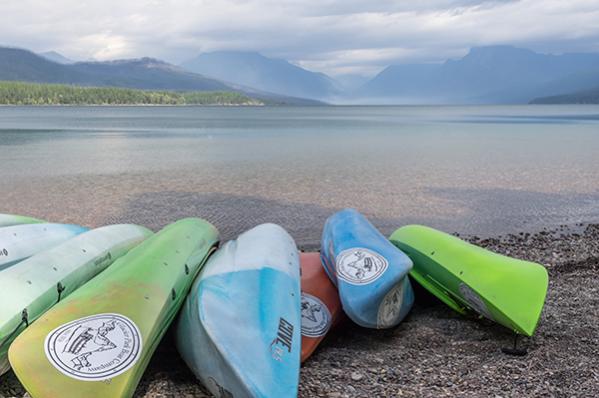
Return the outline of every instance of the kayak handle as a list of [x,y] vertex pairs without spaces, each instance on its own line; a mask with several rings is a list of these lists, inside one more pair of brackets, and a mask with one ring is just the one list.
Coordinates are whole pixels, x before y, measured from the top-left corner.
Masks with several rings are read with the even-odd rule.
[[11,341],[15,334],[16,334],[23,324],[27,327],[29,326],[27,309],[26,308],[22,310],[21,317],[22,315],[21,321],[11,333],[1,342],[0,343],[0,348],[1,348],[7,343]]
[[60,302],[62,293],[65,289],[61,282],[58,282],[56,287],[57,289],[58,296],[57,303]]

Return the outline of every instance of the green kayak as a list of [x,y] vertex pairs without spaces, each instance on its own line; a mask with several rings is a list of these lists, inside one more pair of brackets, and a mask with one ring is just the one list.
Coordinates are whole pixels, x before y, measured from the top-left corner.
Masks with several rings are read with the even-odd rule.
[[410,273],[413,279],[456,311],[463,314],[471,310],[508,328],[519,334],[530,336],[534,333],[542,311],[548,286],[548,275],[546,269],[541,265],[500,255],[469,243],[451,235],[424,226],[410,225],[396,230],[390,237],[391,242],[404,252],[412,259],[414,266]]
[[3,227],[23,224],[44,223],[45,221],[25,216],[8,214],[0,214],[0,227]]
[[21,333],[9,348],[9,360],[16,375],[33,398],[76,397],[96,398],[103,397],[131,397],[155,349],[180,308],[194,279],[218,241],[218,232],[213,225],[203,220],[190,218],[169,225],[134,248],[89,282],[56,305]]

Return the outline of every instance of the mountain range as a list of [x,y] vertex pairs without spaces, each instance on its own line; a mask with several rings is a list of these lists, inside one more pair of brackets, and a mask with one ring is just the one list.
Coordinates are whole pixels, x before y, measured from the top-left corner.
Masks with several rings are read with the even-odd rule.
[[[307,105],[321,104],[317,101],[270,93],[250,88],[245,88],[229,84],[188,71],[182,68],[156,59],[148,58],[108,61],[104,62],[77,62],[68,64],[60,63],[50,60],[46,52],[43,56],[26,50],[15,48],[0,48],[0,80],[9,81],[22,81],[26,82],[67,84],[84,86],[113,87],[154,90],[199,91],[225,91],[240,92],[269,103]],[[50,57],[57,58],[54,53]],[[60,59],[65,58],[58,54]]]
[[219,51],[202,54],[181,64],[185,69],[220,80],[254,88],[274,93],[314,99],[325,99],[337,96],[341,91],[339,84],[325,74],[312,72],[292,64],[285,60],[269,58],[255,52],[229,51]]
[[471,49],[463,58],[438,64],[409,64],[389,66],[353,94],[355,98],[378,102],[393,103],[500,103],[526,103],[536,97],[572,92],[599,86],[599,54],[578,53],[558,55],[539,54],[530,50],[507,46],[490,46]]
[[308,105],[319,104],[323,101],[342,103],[388,104],[526,104],[537,98],[584,92],[599,87],[599,53],[576,53],[557,55],[541,54],[530,50],[509,46],[473,47],[464,57],[439,63],[390,65],[364,84],[360,76],[341,76],[338,81],[322,73],[312,72],[284,60],[266,57],[256,52],[222,51],[201,54],[177,66],[157,59],[147,58],[98,62],[75,62],[55,52],[36,54],[26,50],[13,48],[0,48],[0,80],[69,84],[87,86],[109,86],[157,90],[198,91],[234,91],[271,102]]

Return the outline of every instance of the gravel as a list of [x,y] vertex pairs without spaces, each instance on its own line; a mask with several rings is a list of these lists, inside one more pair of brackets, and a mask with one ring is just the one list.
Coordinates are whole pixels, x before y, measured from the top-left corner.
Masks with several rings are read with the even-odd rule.
[[[367,330],[345,321],[338,326],[304,365],[301,372],[300,397],[344,398],[349,397],[555,397],[599,397],[599,249],[599,225],[578,225],[492,238],[464,237],[472,242],[503,254],[541,263],[547,267],[550,277],[550,284],[545,307],[538,329],[532,338],[521,338],[520,346],[528,349],[527,356],[518,357],[503,355],[501,348],[512,344],[513,336],[508,330],[487,320],[463,317],[452,311],[423,290],[416,287],[417,302],[411,313],[398,327],[391,330]],[[184,364],[173,347],[172,333],[168,333],[158,348],[136,392],[134,397],[210,397]],[[0,378],[0,397],[25,397],[26,393],[11,371]],[[315,244],[306,244],[303,249],[315,249]]]

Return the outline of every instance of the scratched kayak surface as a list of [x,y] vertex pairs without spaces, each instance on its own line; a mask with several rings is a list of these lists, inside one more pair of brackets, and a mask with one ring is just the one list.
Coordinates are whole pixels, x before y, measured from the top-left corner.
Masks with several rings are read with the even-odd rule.
[[16,225],[0,228],[0,270],[4,269],[37,253],[51,248],[71,238],[88,230],[89,229],[80,226],[64,224],[38,223],[36,224],[30,224]]
[[337,285],[343,309],[354,322],[364,327],[375,328],[388,328],[398,325],[413,306],[414,296],[408,277],[408,273],[412,267],[412,261],[405,254],[392,244],[362,215],[353,209],[345,209],[330,216],[325,223],[322,237],[321,254],[325,269],[333,283]]
[[120,398],[131,397],[156,347],[182,305],[194,279],[218,241],[218,232],[212,224],[200,219],[188,218],[169,225],[147,239],[116,261],[104,271],[49,310],[17,337],[9,349],[9,361],[16,375],[33,398],[106,398]]
[[123,224],[101,227],[81,234],[51,249],[41,252],[6,269],[0,271],[0,350],[0,375],[9,369],[7,353],[9,345],[19,333],[60,300],[65,298],[91,279],[150,235],[152,231],[140,226]]
[[262,224],[240,235],[237,240],[229,241],[211,257],[195,282],[181,312],[176,333],[177,346],[183,358],[193,372],[216,397],[295,397],[298,391],[300,358],[300,277],[298,252],[294,241],[284,229],[275,224]]

